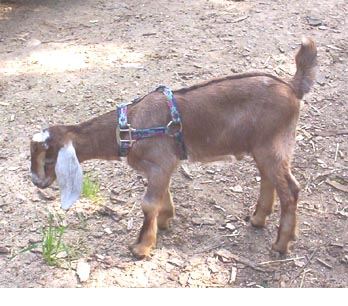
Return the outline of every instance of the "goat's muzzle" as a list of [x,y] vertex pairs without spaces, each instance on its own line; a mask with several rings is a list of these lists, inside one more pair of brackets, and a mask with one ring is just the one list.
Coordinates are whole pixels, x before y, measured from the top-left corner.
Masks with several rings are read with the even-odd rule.
[[31,179],[34,185],[42,189],[46,188],[51,185],[54,180],[55,179],[48,177],[43,178],[45,179],[41,179],[34,173],[31,174]]

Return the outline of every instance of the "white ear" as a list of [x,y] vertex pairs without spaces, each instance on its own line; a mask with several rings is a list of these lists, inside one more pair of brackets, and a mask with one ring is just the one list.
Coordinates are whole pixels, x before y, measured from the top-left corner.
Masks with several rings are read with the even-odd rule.
[[67,210],[76,202],[80,195],[82,191],[82,184],[83,176],[82,169],[77,158],[76,153],[74,147],[71,142],[59,150],[56,164],[55,169],[58,184],[60,188],[61,194],[61,205],[62,209]]

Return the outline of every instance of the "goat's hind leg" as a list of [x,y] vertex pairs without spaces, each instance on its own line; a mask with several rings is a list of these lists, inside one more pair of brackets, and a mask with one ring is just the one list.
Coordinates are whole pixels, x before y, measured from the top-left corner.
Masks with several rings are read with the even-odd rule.
[[267,217],[272,213],[275,201],[275,188],[271,180],[265,175],[260,168],[261,181],[260,186],[260,192],[258,201],[256,206],[256,210],[250,220],[252,225],[256,227],[264,227],[267,221]]
[[282,253],[288,253],[289,242],[296,239],[297,213],[297,205],[299,190],[300,190],[299,185],[291,173],[290,166],[290,159],[287,155],[287,158],[281,159],[279,155],[269,150],[265,149],[266,150],[261,150],[254,155],[256,162],[261,174],[261,188],[260,195],[254,216],[251,219],[252,224],[256,226],[264,226],[268,215],[272,212],[273,204],[275,200],[274,191],[275,189],[280,199],[281,211],[278,234],[276,242],[272,246],[273,250]]
[[298,183],[294,177],[291,173],[289,167],[285,166],[278,176],[276,188],[278,195],[280,199],[281,209],[281,214],[279,227],[277,240],[272,246],[273,250],[277,251],[281,253],[288,253],[288,245],[291,240],[296,240],[297,214],[297,205],[300,188]]

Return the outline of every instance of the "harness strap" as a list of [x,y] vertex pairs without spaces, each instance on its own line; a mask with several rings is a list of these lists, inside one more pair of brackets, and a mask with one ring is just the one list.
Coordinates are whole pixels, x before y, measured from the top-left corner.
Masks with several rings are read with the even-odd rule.
[[[137,103],[142,99],[135,99],[130,103],[125,103],[117,106],[119,135],[119,156],[126,157],[131,146],[132,148],[133,143],[141,139],[160,136],[169,136],[173,137],[180,153],[180,159],[187,159],[187,154],[182,133],[182,125],[176,101],[172,92],[168,87],[161,85],[151,92],[162,90],[163,94],[167,97],[167,103],[170,110],[171,120],[166,126],[142,129],[136,129],[132,128],[128,121],[127,110],[128,112],[128,105]],[[179,130],[172,132],[173,125],[179,125]],[[128,139],[124,139],[125,132],[128,136]]]

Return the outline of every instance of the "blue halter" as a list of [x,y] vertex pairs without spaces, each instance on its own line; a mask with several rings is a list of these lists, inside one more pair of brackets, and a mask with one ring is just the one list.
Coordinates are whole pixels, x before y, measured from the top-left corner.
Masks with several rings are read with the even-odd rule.
[[[135,99],[129,103],[124,103],[118,106],[117,105],[118,122],[119,132],[118,130],[119,148],[119,156],[124,157],[127,155],[134,142],[145,138],[161,136],[169,136],[173,138],[177,146],[182,160],[187,159],[187,154],[182,133],[182,125],[176,101],[172,92],[168,87],[161,85],[151,92],[153,92],[161,90],[167,98],[167,102],[170,110],[171,120],[166,126],[142,129],[136,129],[132,128],[128,121],[127,115],[128,105],[138,103],[141,99],[139,98]],[[175,131],[172,130],[176,125],[179,129]],[[123,138],[125,134],[128,135],[128,139]]]

